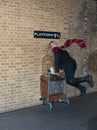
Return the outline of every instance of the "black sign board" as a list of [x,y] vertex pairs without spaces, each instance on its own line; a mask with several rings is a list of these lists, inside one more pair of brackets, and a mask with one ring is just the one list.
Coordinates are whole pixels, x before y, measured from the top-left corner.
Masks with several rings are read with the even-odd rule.
[[60,39],[61,37],[61,36],[60,32],[55,32],[43,31],[39,31],[35,30],[33,34],[34,36],[34,38],[42,38],[55,39]]

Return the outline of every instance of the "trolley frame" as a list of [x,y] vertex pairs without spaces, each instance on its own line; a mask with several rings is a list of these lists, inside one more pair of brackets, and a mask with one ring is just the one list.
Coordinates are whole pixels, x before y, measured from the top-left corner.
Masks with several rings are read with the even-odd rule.
[[46,107],[50,110],[52,110],[53,106],[53,103],[57,101],[65,103],[65,105],[69,105],[69,100],[70,99],[66,98],[65,90],[66,80],[65,78],[61,78],[53,80],[51,78],[51,74],[48,70],[48,75],[42,75],[40,78],[40,86],[41,96],[40,100],[43,100],[43,104],[48,106]]

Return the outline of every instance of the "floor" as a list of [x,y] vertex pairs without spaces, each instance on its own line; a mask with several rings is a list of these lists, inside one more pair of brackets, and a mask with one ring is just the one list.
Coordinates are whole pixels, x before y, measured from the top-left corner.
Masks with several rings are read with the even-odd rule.
[[97,130],[97,93],[92,93],[94,94],[89,94],[85,96],[81,97],[76,97],[69,99],[70,101],[69,107],[64,105],[66,104],[57,102],[53,104],[53,110],[50,111],[48,110],[46,105],[42,105],[34,106],[30,108],[19,110],[7,113],[0,114],[0,130]]

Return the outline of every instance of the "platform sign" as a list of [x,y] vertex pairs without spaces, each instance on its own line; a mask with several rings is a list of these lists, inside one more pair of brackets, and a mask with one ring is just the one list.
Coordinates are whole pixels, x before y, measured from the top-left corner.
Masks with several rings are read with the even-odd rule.
[[61,36],[60,32],[56,32],[44,31],[39,31],[35,30],[33,34],[34,38],[40,38],[53,39],[60,39],[61,37]]

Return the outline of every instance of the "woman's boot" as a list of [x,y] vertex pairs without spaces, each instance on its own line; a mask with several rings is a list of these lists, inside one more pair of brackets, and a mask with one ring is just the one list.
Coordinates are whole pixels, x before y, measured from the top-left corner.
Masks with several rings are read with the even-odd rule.
[[91,87],[94,87],[94,82],[91,75],[88,75],[86,78],[87,82],[89,83]]
[[81,94],[79,95],[82,96],[86,95],[86,90],[88,89],[84,87],[80,89]]

